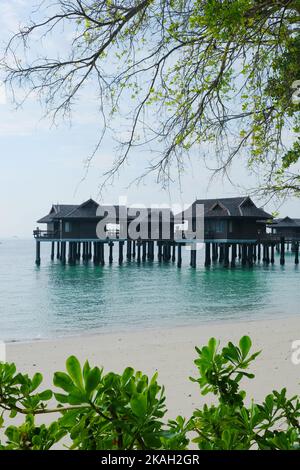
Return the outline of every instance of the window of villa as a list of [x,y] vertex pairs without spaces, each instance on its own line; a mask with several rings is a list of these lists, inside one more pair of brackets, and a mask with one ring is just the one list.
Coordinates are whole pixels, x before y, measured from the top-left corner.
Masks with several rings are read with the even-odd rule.
[[65,232],[68,233],[72,231],[72,224],[70,222],[66,222],[65,225]]
[[209,220],[205,222],[205,230],[206,234],[208,232],[223,233],[225,230],[225,221],[223,220],[217,220],[211,221],[213,220]]
[[221,233],[225,231],[225,224],[224,220],[219,220],[214,222],[215,226],[214,229],[216,233]]

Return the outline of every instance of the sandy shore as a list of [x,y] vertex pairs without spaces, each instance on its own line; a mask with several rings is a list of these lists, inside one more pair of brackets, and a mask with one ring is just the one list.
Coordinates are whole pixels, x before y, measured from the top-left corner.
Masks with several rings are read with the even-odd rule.
[[19,370],[31,374],[39,370],[44,374],[45,386],[51,386],[53,371],[64,370],[65,359],[73,353],[83,361],[87,358],[91,364],[103,365],[106,370],[122,371],[128,365],[151,375],[158,369],[160,383],[165,385],[167,398],[168,415],[174,417],[179,414],[189,416],[195,408],[205,401],[210,401],[209,397],[200,397],[197,385],[189,381],[188,377],[197,375],[193,361],[196,356],[194,345],[205,345],[211,336],[218,338],[223,344],[229,340],[236,341],[244,334],[250,335],[253,341],[253,350],[264,350],[253,368],[257,379],[244,381],[244,388],[247,392],[249,399],[261,400],[272,389],[286,386],[290,394],[300,393],[300,365],[294,365],[291,360],[291,345],[294,340],[300,339],[300,319],[294,317],[285,319],[264,321],[214,324],[169,329],[149,330],[127,333],[102,334],[28,343],[10,343],[7,347],[7,360],[15,362]]

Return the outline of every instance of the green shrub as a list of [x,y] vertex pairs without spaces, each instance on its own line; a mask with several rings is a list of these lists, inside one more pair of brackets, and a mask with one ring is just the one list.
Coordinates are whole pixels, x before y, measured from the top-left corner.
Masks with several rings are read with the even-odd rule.
[[[0,407],[2,411],[0,422],[2,429],[8,413],[12,419],[18,414],[25,416],[24,423],[19,426],[8,425],[4,433],[6,440],[0,444],[1,449],[20,449],[47,450],[63,439],[70,449],[126,449],[166,449],[173,450],[188,449],[192,440],[201,449],[299,449],[300,437],[300,426],[299,422],[300,406],[298,397],[287,398],[285,388],[280,392],[274,391],[266,397],[262,404],[253,403],[248,407],[244,404],[245,392],[239,389],[242,378],[254,379],[254,375],[248,372],[249,366],[259,353],[250,354],[251,342],[250,337],[244,336],[237,346],[230,343],[220,351],[218,342],[213,337],[203,349],[196,348],[198,356],[195,361],[200,377],[190,379],[198,384],[202,395],[211,393],[217,396],[218,404],[206,405],[196,410],[188,420],[180,416],[173,420],[165,420],[166,410],[164,388],[157,383],[157,373],[151,379],[129,367],[120,375],[112,372],[105,374],[103,370],[85,363],[82,367],[75,356],[68,357],[66,364],[66,372],[55,372],[53,380],[55,390],[38,391],[42,381],[42,375],[38,373],[31,377],[17,372],[14,364],[0,363]],[[35,416],[53,413],[56,418],[50,425],[36,425]]]

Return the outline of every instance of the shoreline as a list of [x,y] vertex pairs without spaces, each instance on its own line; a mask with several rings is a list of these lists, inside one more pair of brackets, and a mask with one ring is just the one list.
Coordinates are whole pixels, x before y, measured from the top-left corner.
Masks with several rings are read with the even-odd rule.
[[155,329],[146,329],[138,331],[106,333],[65,337],[58,339],[7,343],[7,361],[16,363],[18,370],[32,375],[39,370],[44,376],[44,388],[52,387],[53,372],[65,370],[65,361],[69,355],[74,354],[83,362],[88,359],[91,365],[103,366],[105,372],[112,371],[120,372],[129,365],[151,376],[157,371],[159,383],[165,385],[169,418],[179,415],[189,416],[196,407],[214,401],[212,396],[201,397],[197,385],[188,380],[190,376],[197,377],[197,371],[193,362],[196,358],[195,346],[202,347],[213,336],[220,340],[223,347],[228,341],[236,342],[245,334],[249,335],[253,341],[252,351],[262,350],[262,354],[256,359],[251,369],[257,376],[254,380],[244,379],[241,387],[247,391],[247,400],[253,399],[260,401],[274,389],[287,388],[289,395],[299,393],[300,367],[291,362],[292,341],[300,339],[300,317],[293,316],[280,319],[201,324],[203,325]]
[[36,337],[25,339],[17,339],[3,340],[6,345],[10,345],[34,343],[45,343],[82,338],[86,338],[98,336],[106,336],[138,334],[144,332],[155,333],[159,331],[166,330],[171,331],[179,329],[207,327],[209,326],[218,327],[243,324],[264,323],[269,321],[273,322],[297,319],[299,316],[299,323],[300,321],[300,314],[283,314],[276,314],[276,317],[263,316],[260,318],[244,319],[240,318],[235,320],[233,319],[205,320],[188,324],[177,324],[173,325],[163,324],[155,326],[146,326],[140,325],[136,327],[133,326],[124,328],[103,329],[87,330],[83,330],[77,333],[73,332],[70,334],[63,334],[55,336],[43,337]]

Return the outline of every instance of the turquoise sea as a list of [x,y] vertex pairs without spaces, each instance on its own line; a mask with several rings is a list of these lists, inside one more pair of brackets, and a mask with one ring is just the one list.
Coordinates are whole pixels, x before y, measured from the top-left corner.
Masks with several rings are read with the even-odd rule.
[[217,264],[208,269],[203,267],[203,252],[197,252],[197,270],[189,267],[189,253],[183,248],[183,262],[181,270],[172,263],[145,262],[139,265],[133,260],[118,267],[117,260],[111,267],[108,263],[103,267],[90,265],[62,266],[58,261],[50,262],[50,244],[42,244],[42,262],[40,267],[34,266],[35,248],[34,240],[1,240],[0,249],[0,339],[8,341],[50,338],[83,333],[95,333],[99,331],[114,331],[199,324],[203,322],[215,322],[263,319],[293,315],[300,315],[300,268],[294,264],[293,254],[287,254],[285,267],[281,267],[277,256],[274,266],[265,266],[261,263],[251,269],[238,266],[234,269],[225,269]]

